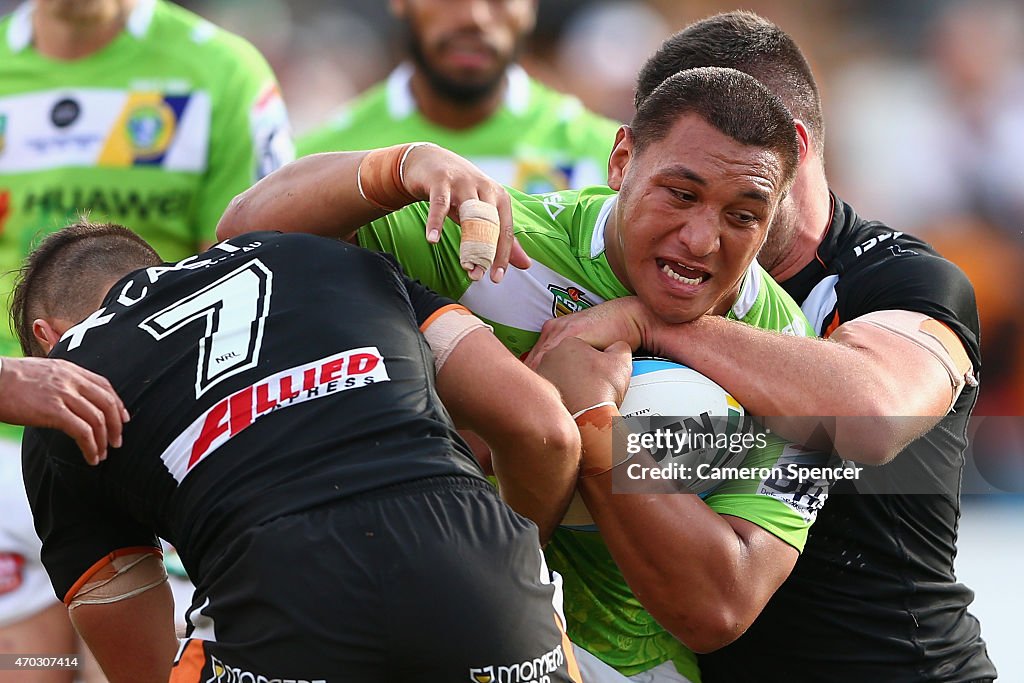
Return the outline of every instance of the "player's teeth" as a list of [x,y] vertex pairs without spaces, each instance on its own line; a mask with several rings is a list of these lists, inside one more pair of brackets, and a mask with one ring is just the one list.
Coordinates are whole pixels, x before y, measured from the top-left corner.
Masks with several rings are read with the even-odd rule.
[[672,278],[682,283],[695,286],[700,284],[702,280],[701,278],[688,278],[681,275],[676,272],[667,264],[662,267],[662,271]]

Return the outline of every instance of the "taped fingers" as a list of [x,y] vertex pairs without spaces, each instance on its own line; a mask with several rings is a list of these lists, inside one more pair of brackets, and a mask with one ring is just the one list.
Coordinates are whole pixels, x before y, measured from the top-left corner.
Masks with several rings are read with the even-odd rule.
[[459,207],[459,217],[462,230],[462,238],[460,246],[460,262],[462,267],[478,279],[490,268],[494,261],[501,232],[498,209],[492,204],[480,199],[466,199]]

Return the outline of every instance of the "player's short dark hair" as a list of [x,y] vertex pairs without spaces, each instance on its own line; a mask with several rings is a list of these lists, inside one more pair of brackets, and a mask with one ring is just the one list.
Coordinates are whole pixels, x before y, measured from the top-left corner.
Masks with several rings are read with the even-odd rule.
[[91,312],[100,287],[108,283],[112,276],[122,276],[136,269],[160,264],[162,260],[148,243],[129,229],[116,224],[96,224],[81,220],[47,236],[31,253],[17,273],[17,281],[11,298],[10,313],[12,327],[17,335],[24,355],[43,356],[45,352],[33,335],[32,324],[34,320],[47,317],[58,317],[77,322]]
[[799,158],[799,146],[791,114],[780,99],[754,78],[734,69],[715,67],[702,67],[675,73],[664,80],[641,103],[630,125],[637,153],[666,137],[673,126],[684,114],[696,114],[717,130],[742,144],[761,148],[774,152],[782,164],[783,186],[786,190],[795,176]]
[[708,66],[733,68],[753,76],[781,98],[795,118],[802,120],[808,128],[820,156],[824,148],[824,122],[819,91],[808,61],[794,40],[774,23],[750,11],[733,11],[712,16],[691,24],[668,38],[639,71],[635,99],[636,109],[665,79],[682,70]]

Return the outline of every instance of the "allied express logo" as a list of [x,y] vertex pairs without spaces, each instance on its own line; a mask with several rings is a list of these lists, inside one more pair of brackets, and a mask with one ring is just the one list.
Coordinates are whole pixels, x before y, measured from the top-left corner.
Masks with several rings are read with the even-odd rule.
[[6,132],[7,122],[7,115],[0,113],[0,154],[2,154],[5,147]]
[[591,307],[595,304],[586,298],[585,294],[579,288],[572,286],[564,288],[550,283],[547,288],[553,294],[552,317],[559,317],[578,312]]
[[350,390],[390,381],[384,358],[377,347],[371,346],[344,351],[322,359],[273,374],[222,399],[194,420],[165,450],[160,457],[179,484],[195,466],[225,443],[263,417],[276,411]]

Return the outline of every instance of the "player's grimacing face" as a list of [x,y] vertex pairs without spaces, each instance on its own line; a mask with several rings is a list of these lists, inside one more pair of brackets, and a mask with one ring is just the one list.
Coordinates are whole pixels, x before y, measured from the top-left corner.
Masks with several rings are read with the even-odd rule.
[[619,141],[611,159],[609,185],[619,191],[613,233],[608,241],[608,255],[619,276],[662,320],[675,323],[688,321],[707,313],[724,315],[735,301],[744,274],[763,243],[779,201],[782,172],[778,156],[770,150],[744,145],[720,132],[695,114],[683,114],[662,140],[653,141],[635,155],[630,135]]
[[498,83],[509,64],[514,60],[524,36],[533,28],[536,11],[536,0],[393,0],[392,6],[396,14],[407,21],[420,59],[425,67],[444,79],[465,86],[485,87]]

